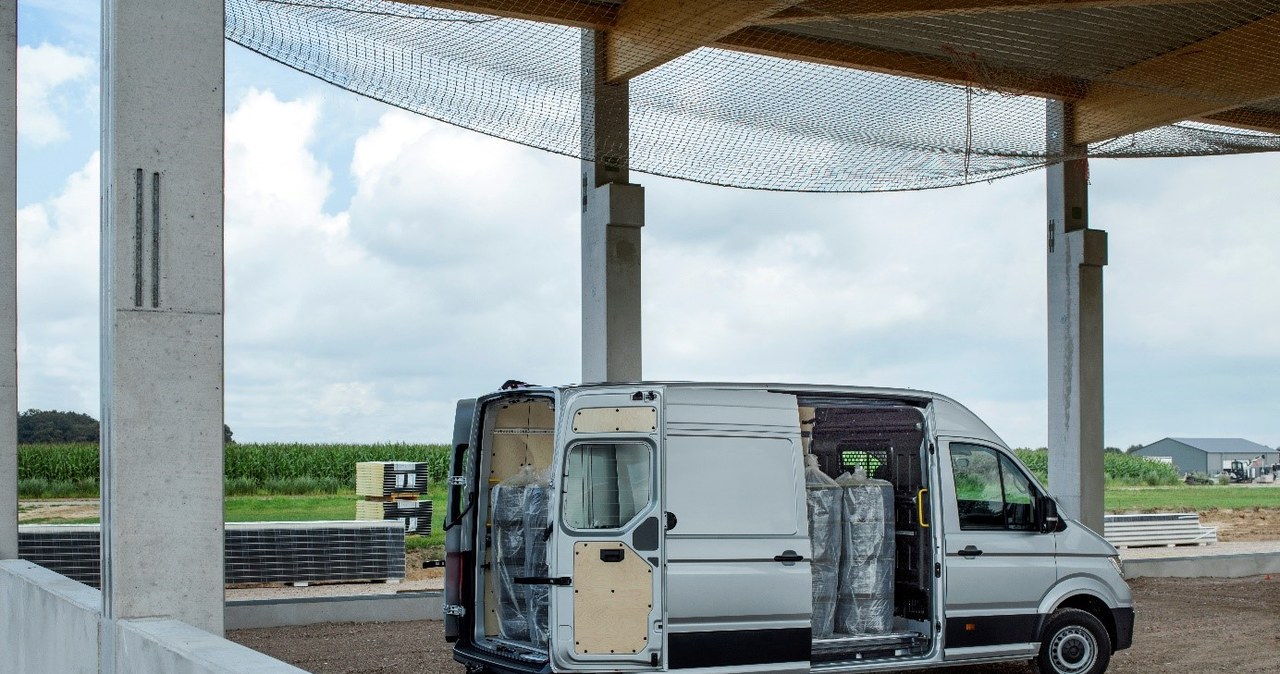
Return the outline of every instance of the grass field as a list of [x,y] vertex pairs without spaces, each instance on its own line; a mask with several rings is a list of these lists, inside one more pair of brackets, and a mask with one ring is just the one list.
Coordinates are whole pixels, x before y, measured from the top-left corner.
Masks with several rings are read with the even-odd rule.
[[[225,500],[225,517],[228,522],[263,521],[301,521],[352,520],[355,516],[356,497],[353,491],[337,495],[269,496],[228,496]],[[432,536],[411,536],[406,544],[410,549],[443,545],[443,519],[446,506],[446,494],[444,485],[434,485],[426,496],[433,501]],[[75,524],[100,522],[97,517],[50,517],[48,518],[22,519],[23,524]],[[29,510],[30,506],[23,504],[20,508],[20,514]]]
[[1174,486],[1170,487],[1108,487],[1105,493],[1105,506],[1108,512],[1147,511],[1202,511],[1215,509],[1270,508],[1280,509],[1280,487],[1268,486],[1251,487],[1243,486]]

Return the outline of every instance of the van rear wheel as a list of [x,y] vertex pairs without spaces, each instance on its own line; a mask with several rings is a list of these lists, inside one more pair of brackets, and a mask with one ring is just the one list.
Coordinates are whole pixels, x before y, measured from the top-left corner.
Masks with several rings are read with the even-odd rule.
[[1036,660],[1038,671],[1042,674],[1102,674],[1107,669],[1112,651],[1111,639],[1105,627],[1098,618],[1086,611],[1068,608],[1054,612],[1045,624],[1040,652]]

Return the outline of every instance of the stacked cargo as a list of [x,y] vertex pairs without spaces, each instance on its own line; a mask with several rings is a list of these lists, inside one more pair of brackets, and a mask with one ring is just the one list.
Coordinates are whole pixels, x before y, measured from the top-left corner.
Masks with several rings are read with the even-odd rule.
[[886,481],[866,478],[859,472],[843,475],[836,481],[842,491],[841,554],[836,614],[836,631],[845,634],[880,634],[892,631],[894,606],[895,533],[894,486]]
[[841,548],[841,501],[842,489],[836,482],[822,472],[818,465],[817,457],[810,455],[805,457],[806,498],[812,550],[811,561],[812,587],[812,612],[811,627],[813,637],[830,637],[835,629],[836,610]]
[[808,516],[812,549],[811,562],[812,584],[812,635],[817,638],[845,635],[885,634],[892,631],[894,608],[895,540],[894,488],[890,482],[866,478],[861,472],[844,474],[836,481],[821,471],[817,456],[807,454],[805,475]]
[[361,498],[356,507],[356,520],[398,520],[403,523],[406,533],[427,535],[431,534],[433,501],[422,499],[428,484],[428,464],[416,462],[362,462],[356,464],[356,495]]
[[549,630],[549,586],[521,584],[516,579],[548,576],[546,551],[549,528],[550,481],[536,473],[528,465],[517,474],[492,487],[492,523],[494,566],[497,572],[495,588],[499,634],[502,638],[531,644],[540,648],[546,646]]

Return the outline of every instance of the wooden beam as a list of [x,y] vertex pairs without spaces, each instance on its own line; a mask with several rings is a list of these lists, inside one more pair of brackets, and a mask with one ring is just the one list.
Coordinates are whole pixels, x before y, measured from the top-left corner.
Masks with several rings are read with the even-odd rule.
[[485,15],[519,19],[596,30],[605,30],[611,27],[617,18],[617,5],[586,0],[537,0],[518,4],[508,0],[390,0],[398,3],[470,12]]
[[687,0],[628,0],[619,11],[616,23],[608,33],[606,71],[606,79],[611,82],[627,80],[735,32],[797,3],[802,0],[701,0],[694,2]]
[[1201,2],[1205,0],[898,0],[891,2],[884,0],[811,0],[803,5],[789,8],[761,21],[756,25],[779,25],[844,20],[932,17],[950,15],[1019,12],[1187,4]]
[[1091,143],[1184,120],[1202,117],[1280,97],[1280,13],[1220,33],[1111,74],[1091,86],[1087,94],[1076,103],[1074,116],[1075,138],[1082,143]]
[[764,28],[753,28],[741,30],[718,41],[714,46],[731,50],[811,63],[936,81],[1021,95],[1030,95],[1067,100],[1075,99],[1083,93],[1085,86],[1073,80],[1009,71],[985,69],[980,73],[966,67],[960,59],[952,59],[867,47]]
[[1280,135],[1280,112],[1245,108],[1238,108],[1201,117],[1195,120],[1204,123]]

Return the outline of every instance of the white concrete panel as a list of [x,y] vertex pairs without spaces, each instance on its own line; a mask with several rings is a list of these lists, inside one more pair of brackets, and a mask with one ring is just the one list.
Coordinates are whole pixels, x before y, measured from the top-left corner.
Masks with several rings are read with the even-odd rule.
[[16,437],[17,392],[16,335],[17,331],[16,260],[16,59],[17,40],[16,2],[0,2],[0,559],[17,558],[17,460]]
[[222,428],[223,420],[223,225],[224,9],[222,3],[151,0],[106,0],[103,12],[103,470],[103,603],[110,619],[173,617],[217,635],[223,631]]
[[306,674],[303,670],[248,648],[175,620],[126,620],[113,624],[115,672],[162,672],[166,674]]
[[0,561],[0,669],[14,667],[10,671],[28,674],[72,674],[97,672],[99,664],[98,642],[101,598],[98,591],[31,563],[20,560]]

